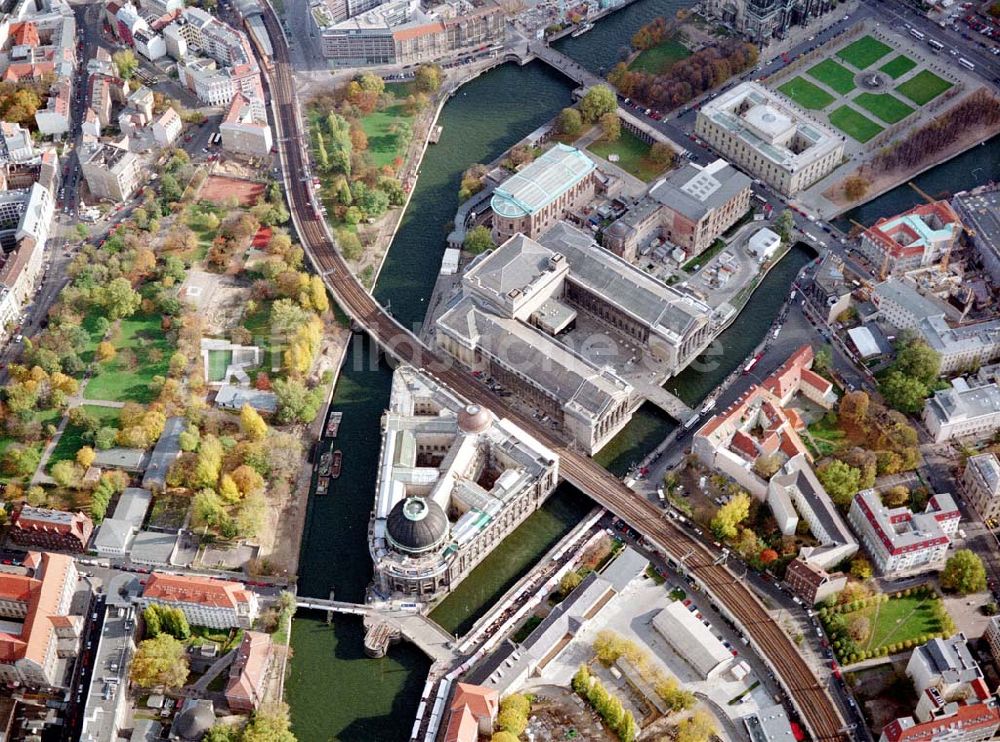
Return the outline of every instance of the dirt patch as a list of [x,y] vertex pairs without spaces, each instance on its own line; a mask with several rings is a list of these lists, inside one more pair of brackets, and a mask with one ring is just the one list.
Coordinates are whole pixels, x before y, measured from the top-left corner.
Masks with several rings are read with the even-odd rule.
[[236,198],[239,204],[246,207],[255,205],[264,190],[264,184],[259,182],[210,174],[205,180],[199,192],[199,198],[208,201],[219,204],[224,204],[232,198]]
[[191,269],[180,288],[180,297],[195,307],[199,316],[204,319],[206,335],[224,336],[238,325],[243,315],[251,289],[241,281],[229,275],[222,275]]
[[577,696],[566,689],[557,686],[546,685],[531,689],[537,697],[531,708],[531,719],[528,729],[535,739],[546,740],[577,739],[592,742],[613,742],[618,737],[605,729],[596,713]]

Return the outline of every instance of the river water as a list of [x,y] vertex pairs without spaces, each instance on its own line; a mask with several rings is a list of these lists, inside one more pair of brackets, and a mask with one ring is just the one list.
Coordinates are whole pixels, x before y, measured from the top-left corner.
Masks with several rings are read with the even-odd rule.
[[[441,141],[428,149],[412,199],[374,292],[403,323],[416,327],[424,316],[455,210],[461,173],[472,163],[490,161],[569,103],[571,87],[565,79],[537,62],[522,68],[507,64],[464,86],[441,112]],[[375,660],[363,656],[361,620],[341,617],[328,626],[322,616],[307,613],[296,618],[291,636],[294,655],[286,688],[296,734],[302,742],[337,740],[393,741],[407,738],[429,664],[423,655],[407,643],[392,648],[386,658]],[[311,498],[300,560],[299,593],[361,602],[371,575],[366,536],[375,483],[380,437],[380,417],[387,403],[391,372],[361,335],[355,337],[336,388],[334,407],[345,413],[337,443],[344,454],[342,474],[325,497]],[[445,628],[460,634],[589,510],[591,501],[567,485],[561,485],[541,510],[529,517],[433,614]],[[705,397],[761,339],[787,293],[788,285],[809,256],[798,248],[774,268],[737,321],[719,340],[712,371],[686,371],[667,385],[692,406]],[[658,15],[671,16],[684,3],[643,0],[603,20],[587,35],[559,42],[560,49],[595,71],[614,65],[636,29]],[[663,439],[676,423],[648,403],[596,459],[619,475]],[[988,146],[924,176],[919,182],[928,191],[966,187],[966,181],[998,178],[1000,166],[996,148]],[[855,218],[866,222],[895,211],[911,197],[900,189],[857,211]]]

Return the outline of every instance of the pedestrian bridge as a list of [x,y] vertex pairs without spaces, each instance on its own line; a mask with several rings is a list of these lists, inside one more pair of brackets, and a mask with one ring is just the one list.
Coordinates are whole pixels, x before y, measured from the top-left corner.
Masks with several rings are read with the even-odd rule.
[[320,598],[296,598],[296,608],[326,612],[328,623],[335,614],[363,616],[365,629],[365,652],[374,657],[384,656],[390,645],[404,638],[418,647],[433,661],[452,665],[463,656],[454,647],[455,639],[428,617],[415,612]]

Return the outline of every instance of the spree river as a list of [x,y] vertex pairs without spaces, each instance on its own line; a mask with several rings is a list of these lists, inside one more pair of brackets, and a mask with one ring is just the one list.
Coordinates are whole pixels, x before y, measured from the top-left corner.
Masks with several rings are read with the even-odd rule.
[[[442,140],[428,149],[413,196],[374,292],[404,324],[416,327],[423,320],[454,213],[461,174],[472,163],[490,161],[570,103],[570,83],[542,64],[505,65],[462,87],[441,112]],[[291,638],[294,654],[286,688],[296,735],[303,742],[338,740],[391,741],[407,739],[429,664],[423,654],[407,643],[393,647],[386,658],[374,660],[363,655],[361,620],[344,617],[328,625],[322,616],[306,613],[295,619]],[[311,498],[300,559],[299,593],[361,602],[372,573],[366,538],[380,443],[380,418],[388,399],[391,372],[363,336],[355,336],[335,392],[334,407],[344,413],[337,444],[344,454],[342,474],[325,497]],[[448,630],[460,634],[591,508],[590,501],[567,485],[561,485],[541,510],[531,516],[438,607],[433,617]],[[685,372],[667,385],[692,406],[706,396],[763,337],[794,276],[810,256],[795,249],[770,274],[732,327],[720,337],[718,363],[712,372]],[[670,16],[685,3],[662,0],[642,0],[603,20],[587,35],[559,42],[559,48],[596,72],[614,65],[636,29],[658,15]],[[621,473],[662,440],[676,423],[647,404],[597,458],[613,472]],[[996,148],[989,145],[922,177],[933,193],[948,188],[954,190],[999,176]],[[866,222],[892,212],[911,195],[899,190],[858,211],[856,218]],[[961,187],[946,185],[958,179]]]

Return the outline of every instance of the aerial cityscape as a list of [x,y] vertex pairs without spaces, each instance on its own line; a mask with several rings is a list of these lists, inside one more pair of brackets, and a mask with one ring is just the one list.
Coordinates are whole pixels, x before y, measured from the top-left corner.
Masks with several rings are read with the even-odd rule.
[[968,742],[1000,738],[1000,0],[5,0],[0,18],[0,739],[45,742],[504,742],[556,740],[683,742]]

